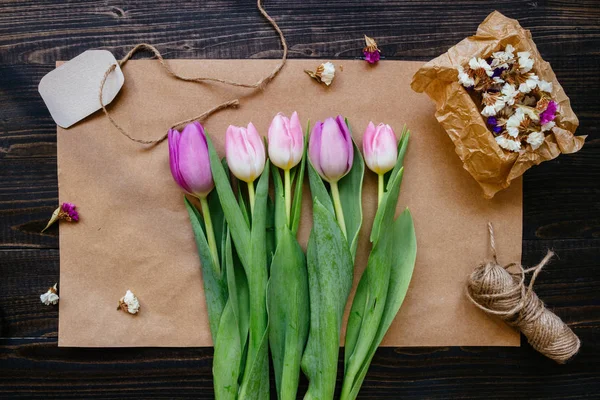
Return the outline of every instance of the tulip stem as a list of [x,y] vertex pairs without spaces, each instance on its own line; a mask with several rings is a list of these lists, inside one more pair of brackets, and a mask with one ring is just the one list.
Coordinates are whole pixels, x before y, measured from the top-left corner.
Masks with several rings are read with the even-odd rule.
[[220,273],[220,264],[216,244],[213,226],[208,203],[206,197],[202,197],[200,200],[202,212],[203,213],[206,231],[206,235],[209,247],[212,255],[215,268],[215,271]]
[[291,209],[291,186],[290,171],[291,170],[288,169],[284,170],[284,178],[285,198],[285,202],[287,221],[288,225],[290,225]]
[[345,238],[347,238],[346,226],[340,197],[337,180],[336,182],[330,182],[332,196],[335,210],[338,223],[343,233]]
[[251,182],[247,182],[248,188],[248,192],[250,207],[251,215],[253,215],[255,199],[255,195],[254,184],[252,180]]
[[384,175],[382,174],[378,174],[378,205],[380,204],[384,193]]

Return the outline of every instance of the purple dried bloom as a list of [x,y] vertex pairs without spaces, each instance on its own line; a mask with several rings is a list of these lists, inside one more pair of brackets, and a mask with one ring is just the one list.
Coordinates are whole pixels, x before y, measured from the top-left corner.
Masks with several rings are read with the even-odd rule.
[[494,117],[488,117],[487,122],[489,125],[496,126],[497,124],[497,119]]
[[494,70],[491,78],[498,77],[506,70],[503,68],[498,68],[494,69]]
[[365,35],[365,39],[366,47],[362,49],[365,59],[368,63],[373,64],[377,63],[380,59],[380,52],[377,45],[376,41],[372,38]]
[[374,50],[376,51],[363,51],[364,56],[366,61],[371,64],[374,64],[380,60],[380,54],[379,50]]
[[492,129],[494,133],[500,133],[502,131],[502,127],[500,126],[494,126]]
[[61,207],[63,213],[59,214],[60,219],[64,219],[68,221],[73,221],[77,222],[79,219],[79,215],[77,211],[76,210],[76,206],[72,203],[64,202]]
[[548,104],[547,108],[540,115],[540,124],[543,125],[555,119],[558,105],[555,101],[550,101]]

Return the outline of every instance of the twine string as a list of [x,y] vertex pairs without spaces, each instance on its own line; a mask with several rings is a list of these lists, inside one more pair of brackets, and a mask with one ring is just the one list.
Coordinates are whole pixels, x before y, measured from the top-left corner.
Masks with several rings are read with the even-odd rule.
[[[532,347],[541,353],[559,363],[564,363],[576,354],[580,347],[580,341],[571,329],[557,316],[546,307],[533,290],[533,286],[542,269],[546,266],[554,255],[550,249],[537,266],[525,268],[519,263],[512,263],[502,267],[497,261],[496,243],[493,228],[490,222],[488,226],[490,238],[490,249],[492,256],[492,260],[481,264],[473,271],[468,280],[466,294],[470,301],[480,309],[489,314],[498,316],[508,324],[520,330],[527,338]],[[531,277],[527,285],[525,276],[530,273]],[[514,267],[518,268],[517,272],[508,271]]]
[[[147,43],[140,43],[133,47],[119,62],[119,66],[123,67],[126,63],[137,51],[146,50],[152,52],[166,72],[173,77],[179,80],[198,83],[209,82],[214,82],[226,85],[243,88],[264,90],[268,83],[276,77],[287,61],[288,47],[283,33],[276,22],[264,9],[262,5],[262,0],[257,0],[257,7],[262,15],[267,19],[277,33],[279,37],[283,50],[282,58],[270,74],[253,83],[244,83],[221,78],[198,76],[191,77],[182,75],[174,71],[164,59],[157,48]],[[138,139],[133,137],[125,131],[109,113],[103,101],[103,91],[107,78],[116,68],[116,64],[112,64],[106,71],[101,81],[98,95],[101,108],[113,126],[122,134],[130,140],[142,144],[156,145],[164,141],[168,136],[168,132],[157,139],[151,140]],[[169,129],[174,129],[193,121],[203,121],[213,114],[221,110],[232,107],[238,107],[240,103],[238,99],[233,99],[222,103],[194,117],[176,123]]]

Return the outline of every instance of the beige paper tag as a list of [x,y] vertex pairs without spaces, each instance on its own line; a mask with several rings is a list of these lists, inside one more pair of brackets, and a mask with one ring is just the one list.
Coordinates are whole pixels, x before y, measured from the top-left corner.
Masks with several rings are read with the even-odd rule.
[[99,101],[99,93],[101,81],[109,67],[114,64],[117,68],[107,77],[103,91],[103,104],[108,104],[115,98],[124,83],[124,76],[115,57],[107,50],[88,50],[50,72],[41,79],[38,90],[55,122],[63,128],[67,128],[101,108]]

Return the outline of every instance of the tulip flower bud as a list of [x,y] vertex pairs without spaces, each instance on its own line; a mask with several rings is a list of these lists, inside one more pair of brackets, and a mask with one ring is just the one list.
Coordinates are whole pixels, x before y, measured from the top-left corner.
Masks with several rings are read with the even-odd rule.
[[268,133],[268,151],[271,162],[278,167],[284,170],[289,170],[295,166],[301,161],[304,149],[304,140],[302,130],[297,112],[293,112],[291,119],[280,113],[275,116],[270,126]]
[[334,118],[329,118],[322,122],[317,122],[313,128],[309,142],[309,157],[312,164],[315,169],[323,179],[331,183],[336,182],[349,172],[353,163],[353,142],[348,128],[342,116]]
[[376,127],[370,122],[363,136],[363,151],[366,163],[369,169],[380,175],[384,174],[394,168],[398,156],[397,141],[395,134],[392,128],[388,125],[381,123]]
[[226,131],[225,144],[226,157],[228,165],[232,173],[240,180],[250,183],[260,176],[264,168],[266,159],[264,145],[261,137],[252,123],[249,123],[247,128],[239,127],[230,125]]
[[214,187],[206,137],[202,125],[198,122],[194,122],[185,126],[181,133],[175,129],[171,129],[168,134],[169,153],[171,173],[177,184],[181,187],[188,193],[199,198],[205,198]]

